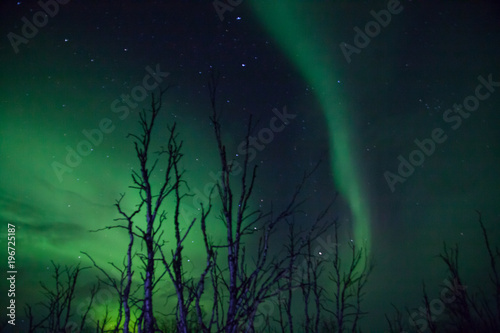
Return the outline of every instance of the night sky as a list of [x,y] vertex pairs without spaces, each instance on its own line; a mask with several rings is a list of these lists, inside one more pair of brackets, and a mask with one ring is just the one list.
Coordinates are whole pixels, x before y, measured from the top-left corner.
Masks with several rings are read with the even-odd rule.
[[[500,62],[500,6],[493,1],[384,1],[284,0],[272,1],[246,0],[219,14],[211,1],[64,1],[47,17],[36,13],[43,9],[36,1],[9,1],[0,4],[0,80],[0,201],[2,277],[7,275],[7,223],[16,225],[17,308],[20,325],[23,304],[41,299],[39,281],[49,281],[53,270],[50,260],[62,265],[91,264],[79,251],[88,252],[100,265],[123,260],[128,237],[123,231],[88,232],[114,223],[117,213],[113,205],[121,193],[127,192],[126,206],[133,208],[130,172],[139,165],[128,133],[139,131],[138,112],[150,104],[149,90],[137,87],[169,86],[155,134],[155,148],[164,144],[166,126],[176,121],[184,147],[183,167],[195,198],[186,203],[184,216],[188,221],[218,169],[217,147],[209,118],[210,106],[207,83],[211,70],[221,74],[217,98],[227,149],[235,159],[242,158],[241,146],[249,117],[257,122],[253,135],[260,138],[251,154],[251,163],[259,165],[254,204],[266,209],[283,205],[305,172],[323,160],[304,190],[306,216],[315,216],[339,193],[330,218],[338,217],[342,225],[342,242],[365,244],[376,267],[369,281],[364,309],[370,313],[361,321],[366,332],[382,332],[386,327],[383,313],[391,313],[391,302],[400,308],[421,306],[421,287],[424,280],[432,297],[438,295],[447,271],[437,257],[444,242],[460,245],[460,267],[470,288],[487,283],[487,259],[475,210],[481,211],[492,241],[500,237]],[[365,41],[355,37],[380,10],[393,10],[390,20]],[[196,231],[189,240],[193,245],[185,250],[194,267],[204,254]],[[88,270],[80,288],[89,288],[98,272]],[[281,131],[269,131],[277,114],[285,121]],[[35,31],[22,27],[35,18],[45,22]],[[214,239],[223,234],[223,227],[214,223],[211,230]],[[0,294],[4,295],[8,288],[3,277]],[[80,159],[71,154],[79,149],[85,153]],[[306,227],[311,223],[303,215],[299,221]],[[284,229],[273,245],[287,236]],[[8,305],[2,296],[2,308]]]

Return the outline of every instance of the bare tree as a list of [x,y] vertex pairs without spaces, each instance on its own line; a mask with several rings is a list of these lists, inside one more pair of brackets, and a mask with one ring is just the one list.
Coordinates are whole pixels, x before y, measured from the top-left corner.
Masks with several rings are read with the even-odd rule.
[[[278,290],[284,289],[284,292],[278,292],[279,319],[279,323],[282,333],[285,333],[288,327],[288,332],[293,333],[294,331],[292,304],[293,304],[293,292],[296,287],[294,282],[295,262],[300,252],[300,244],[297,244],[297,238],[295,232],[295,224],[293,221],[289,223],[289,241],[286,249],[289,254],[290,258],[288,265],[288,273],[284,280],[286,281],[283,286],[278,282]],[[284,314],[286,315],[286,319],[284,318]]]
[[133,270],[132,272],[131,267],[132,258],[131,254],[132,241],[128,247],[128,251],[126,259],[123,265],[125,268],[123,269],[117,266],[113,263],[109,263],[114,269],[120,273],[119,278],[118,279],[98,265],[92,257],[87,253],[82,251],[81,253],[87,256],[91,260],[93,264],[105,277],[105,279],[98,277],[99,282],[110,287],[115,290],[118,297],[118,310],[116,322],[114,323],[115,327],[114,332],[119,332],[122,325],[122,320],[124,321],[123,326],[123,332],[128,333],[130,328],[130,317],[131,291]]
[[[156,321],[153,308],[153,301],[154,289],[163,276],[168,272],[177,291],[181,290],[177,295],[180,300],[180,304],[184,304],[182,291],[184,287],[182,277],[182,243],[196,220],[191,222],[186,233],[181,236],[179,222],[179,206],[183,195],[179,190],[182,183],[182,172],[179,168],[179,163],[182,156],[181,152],[182,142],[178,142],[175,124],[167,129],[167,137],[166,148],[162,148],[156,152],[157,157],[151,158],[151,146],[153,130],[162,106],[162,98],[167,89],[162,89],[156,98],[154,92],[151,96],[151,107],[148,111],[144,109],[139,113],[139,123],[143,133],[127,135],[134,140],[135,151],[139,162],[139,171],[132,170],[132,184],[130,188],[137,190],[140,198],[135,210],[127,213],[122,204],[125,194],[121,194],[115,205],[121,217],[114,220],[124,221],[126,225],[113,225],[98,230],[121,228],[127,230],[129,239],[126,258],[125,269],[121,270],[117,266],[112,265],[121,272],[122,279],[119,284],[101,269],[108,281],[117,291],[120,299],[119,319],[123,308],[124,316],[124,332],[128,332],[131,319],[131,303],[136,304],[140,310],[137,321],[134,325],[138,324],[138,330],[145,333],[152,333],[159,330]],[[162,249],[164,232],[163,225],[167,217],[167,213],[163,208],[164,199],[173,195],[177,203],[173,219],[177,247],[173,256],[173,273],[166,261]],[[143,296],[132,302],[131,297],[131,290],[133,283],[133,250],[135,237],[139,239],[141,248],[145,248],[145,252],[138,252],[137,255],[143,266],[140,275],[143,288]],[[166,154],[166,161],[159,188],[155,193],[152,177],[162,159]],[[165,263],[166,270],[159,277],[155,277],[156,263],[159,259]],[[187,309],[183,306],[179,308],[181,321],[186,323]],[[145,227],[136,221],[139,213],[145,213]],[[181,332],[185,332],[180,324]]]
[[500,330],[500,279],[497,265],[500,258],[500,252],[497,246],[493,251],[480,211],[478,214],[478,220],[481,230],[489,261],[490,269],[489,276],[491,283],[490,287],[492,291],[488,297],[486,291],[476,292],[470,292],[465,286],[459,271],[458,259],[459,253],[458,245],[452,248],[448,247],[444,242],[443,251],[439,256],[446,265],[448,270],[450,283],[443,287],[454,296],[454,301],[449,304],[446,309],[449,317],[448,322],[448,326],[453,328],[456,332],[467,332],[486,331],[492,332]]
[[[293,273],[294,261],[299,252],[292,249],[289,255],[271,255],[270,240],[277,227],[287,222],[297,211],[304,201],[299,199],[303,186],[314,170],[309,173],[305,173],[302,179],[298,184],[287,204],[277,213],[272,209],[266,213],[258,209],[252,209],[251,199],[255,184],[257,166],[250,166],[249,155],[245,155],[243,162],[238,167],[235,161],[229,159],[227,151],[222,139],[220,119],[216,104],[216,93],[218,82],[218,74],[213,74],[209,83],[209,88],[212,111],[211,119],[213,126],[219,154],[221,168],[219,181],[216,185],[222,207],[219,219],[224,225],[226,229],[226,235],[224,243],[213,247],[221,251],[227,251],[227,267],[216,261],[212,273],[212,283],[214,290],[214,309],[211,317],[216,317],[217,329],[226,333],[247,332],[255,331],[254,322],[259,313],[259,306],[265,301],[276,297],[284,290],[280,281]],[[258,235],[258,243],[256,252],[253,256],[246,253],[245,241],[249,235]],[[251,135],[254,125],[250,116],[245,137],[245,148],[249,148]],[[241,169],[241,175],[237,179],[238,191],[230,178],[237,167]],[[252,257],[253,262],[250,266],[247,261]]]
[[119,228],[127,229],[129,239],[126,256],[123,264],[124,270],[113,263],[109,264],[121,274],[119,280],[114,277],[97,264],[93,258],[88,253],[81,251],[81,253],[87,256],[98,270],[102,272],[106,279],[98,278],[98,280],[104,284],[109,286],[115,290],[118,296],[119,305],[117,319],[115,326],[115,333],[120,330],[122,320],[123,318],[123,332],[128,333],[130,329],[132,294],[133,276],[134,272],[132,266],[134,256],[133,251],[134,240],[137,235],[133,230],[134,224],[134,217],[141,211],[144,201],[139,204],[134,212],[128,214],[122,210],[121,203],[125,195],[122,193],[120,199],[116,200],[115,205],[119,213],[122,217],[114,219],[117,221],[126,221],[126,225],[119,225],[107,226],[103,228],[95,230],[91,230],[91,232],[98,232],[104,230]]
[[[500,274],[499,270],[500,250],[498,244],[493,250],[487,233],[487,231],[483,222],[481,213],[477,210],[478,217],[478,221],[480,225],[484,241],[488,255],[490,267],[490,272],[489,276],[494,290],[494,303],[496,306],[496,312],[493,308],[493,306],[485,306],[485,310],[488,314],[489,319],[487,320],[491,323],[491,327],[495,327],[495,324],[498,329],[500,326]],[[496,317],[496,320],[492,319]]]
[[324,306],[323,301],[323,295],[325,290],[320,283],[320,278],[324,271],[327,261],[322,259],[321,256],[317,257],[318,253],[313,253],[312,246],[312,241],[311,237],[307,237],[305,244],[305,261],[307,270],[302,275],[301,287],[304,304],[304,321],[303,330],[309,332],[319,333],[322,306]]
[[[206,276],[213,265],[213,251],[208,239],[206,225],[206,221],[211,209],[211,202],[209,202],[207,210],[201,203],[201,230],[203,237],[205,249],[207,254],[206,265],[198,281],[196,283],[193,278],[186,278],[183,266],[182,256],[183,244],[193,225],[196,219],[193,219],[185,233],[181,234],[179,221],[180,217],[180,208],[182,197],[178,187],[175,190],[175,211],[174,216],[175,238],[176,243],[175,248],[171,254],[172,259],[168,261],[162,249],[163,243],[158,247],[161,255],[161,260],[174,286],[177,298],[177,332],[182,333],[187,333],[189,326],[188,320],[190,307],[195,302],[195,309],[197,316],[197,322],[203,332],[210,332],[209,328],[203,323],[203,316],[200,304],[201,299],[204,289]],[[181,179],[177,163],[173,165],[176,179]]]
[[393,304],[391,304],[395,311],[394,318],[392,319],[386,314],[385,313],[385,317],[389,327],[389,333],[399,333],[403,332],[406,326],[403,321],[403,315],[401,311]]
[[[458,245],[450,247],[444,242],[442,252],[438,256],[446,266],[448,273],[448,278],[442,286],[441,298],[446,295],[443,317],[438,320],[424,285],[423,288],[424,318],[416,322],[407,308],[406,312],[411,319],[409,321],[413,326],[417,325],[418,332],[428,331],[433,332],[456,332],[464,333],[487,332],[498,332],[500,328],[500,283],[497,264],[500,258],[500,252],[498,248],[493,249],[480,212],[477,212],[480,227],[488,255],[490,268],[489,277],[491,282],[490,291],[471,292],[464,284],[459,268],[459,250]],[[392,321],[386,316],[391,332],[400,332],[404,326],[401,313],[396,307],[396,318]]]
[[[83,330],[87,316],[92,306],[93,301],[99,287],[95,286],[91,289],[89,304],[80,319],[80,326],[72,319],[75,315],[72,307],[75,296],[77,282],[81,271],[90,267],[81,268],[78,264],[76,267],[66,266],[62,269],[60,265],[58,265],[51,261],[54,271],[53,277],[54,285],[52,288],[41,282],[40,283],[46,300],[41,303],[41,307],[45,308],[45,315],[35,323],[32,305],[27,304],[25,308],[25,313],[29,323],[29,332],[63,332],[76,329]],[[41,314],[41,311],[36,312]]]
[[[211,203],[206,207],[201,206],[201,228],[207,255],[206,266],[198,281],[186,276],[184,269],[183,254],[184,242],[196,222],[196,218],[191,220],[183,233],[182,229],[180,212],[182,199],[190,195],[181,190],[181,185],[186,183],[183,179],[184,172],[180,166],[182,155],[182,141],[178,140],[175,124],[167,129],[167,144],[157,152],[157,157],[152,159],[150,149],[152,138],[153,129],[162,108],[162,99],[166,90],[161,90],[157,98],[152,94],[151,107],[149,111],[143,110],[139,115],[139,123],[143,132],[139,134],[129,134],[134,140],[135,150],[140,166],[139,171],[132,171],[133,188],[139,192],[140,200],[135,211],[128,213],[122,207],[123,194],[116,204],[118,211],[122,217],[115,220],[125,221],[127,225],[119,225],[107,227],[102,229],[122,228],[127,230],[129,237],[127,252],[126,272],[120,271],[126,278],[125,288],[119,290],[119,295],[122,300],[125,315],[124,332],[128,331],[130,319],[130,299],[133,273],[132,266],[132,251],[135,237],[139,239],[141,243],[146,249],[145,253],[138,253],[144,268],[141,272],[141,278],[144,291],[138,318],[139,330],[145,333],[151,333],[159,330],[154,316],[153,305],[153,297],[155,286],[166,273],[173,285],[177,299],[176,318],[178,332],[187,333],[189,325],[188,315],[192,304],[199,315],[198,323],[203,328],[202,313],[200,303],[204,288],[205,279],[212,264],[213,252],[209,243],[206,228],[206,221],[211,209]],[[175,244],[169,256],[163,249],[166,244],[164,225],[167,218],[167,213],[162,206],[166,197],[172,197],[175,204],[169,221],[173,225]],[[162,180],[158,190],[154,192],[151,175],[156,171],[158,163],[162,163]],[[145,207],[146,227],[140,227],[134,219]],[[156,261],[162,262],[164,270],[160,277],[155,278]]]
[[[146,211],[146,229],[136,226],[146,249],[146,254],[140,256],[145,268],[145,275],[140,274],[144,282],[144,298],[143,303],[144,323],[143,332],[148,333],[155,332],[155,321],[153,307],[153,292],[155,281],[155,256],[158,249],[156,238],[162,232],[161,225],[164,220],[165,212],[159,213],[163,201],[179,184],[179,179],[175,179],[172,185],[171,180],[172,165],[180,156],[168,156],[168,165],[163,184],[157,194],[153,194],[152,183],[150,178],[158,162],[158,158],[150,165],[148,163],[152,132],[153,127],[162,105],[162,96],[165,90],[162,90],[157,101],[152,93],[150,121],[145,110],[140,113],[140,118],[139,122],[143,131],[142,135],[129,134],[129,136],[135,139],[135,149],[140,165],[140,171],[132,171],[132,177],[134,185],[131,188],[137,189],[142,200],[139,206],[145,205]],[[175,131],[175,127],[170,130],[169,147],[174,137]]]
[[[339,246],[335,247],[332,263],[333,272],[330,273],[330,280],[334,282],[335,289],[333,297],[333,310],[329,309],[324,310],[334,315],[336,323],[337,332],[342,333],[345,331],[357,332],[359,319],[367,312],[362,311],[361,304],[364,294],[364,289],[373,268],[369,261],[366,251],[362,248],[358,248],[352,241],[348,243],[350,258],[346,265],[343,264]],[[336,220],[334,226],[335,243],[339,245],[339,226]]]

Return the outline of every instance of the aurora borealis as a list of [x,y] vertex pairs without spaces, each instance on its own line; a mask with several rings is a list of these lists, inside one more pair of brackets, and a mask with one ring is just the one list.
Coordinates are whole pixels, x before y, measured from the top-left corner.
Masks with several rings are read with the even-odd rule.
[[[52,260],[59,264],[91,266],[81,251],[89,253],[100,265],[123,260],[127,236],[119,230],[88,232],[116,222],[115,200],[126,192],[125,203],[131,210],[137,198],[131,189],[131,172],[138,165],[128,133],[139,131],[138,111],[149,107],[151,91],[169,85],[153,146],[158,150],[165,142],[164,127],[176,121],[184,147],[183,165],[193,196],[184,203],[183,216],[187,223],[196,214],[199,203],[205,203],[217,176],[219,159],[211,125],[207,81],[211,70],[222,74],[217,99],[220,107],[224,138],[231,156],[238,160],[248,153],[259,168],[253,205],[265,208],[283,205],[303,174],[322,158],[323,162],[305,186],[305,210],[310,217],[322,210],[339,192],[331,217],[338,217],[342,227],[342,241],[364,245],[375,265],[365,297],[366,318],[361,322],[364,332],[384,332],[384,313],[392,313],[391,302],[401,308],[421,306],[421,283],[424,279],[431,295],[438,294],[446,271],[437,257],[444,241],[460,245],[461,268],[471,287],[487,283],[488,274],[480,274],[487,266],[475,211],[481,211],[492,240],[500,239],[500,181],[498,176],[500,161],[500,70],[499,66],[500,6],[493,1],[399,1],[401,10],[347,61],[342,44],[356,46],[356,36],[380,11],[388,9],[394,1],[277,0],[209,1],[62,1],[46,16],[39,13],[48,1],[4,1],[0,6],[2,42],[0,48],[2,90],[0,94],[0,233],[2,249],[6,243],[8,222],[16,225],[16,247],[18,320],[22,320],[22,304],[41,299],[39,281],[50,282]],[[397,175],[402,158],[408,160],[426,139],[439,136],[433,130],[442,129],[441,140],[413,171],[391,187],[385,174]],[[186,257],[195,272],[203,255],[197,230],[190,237]],[[249,115],[256,121],[251,151],[241,150]],[[478,84],[483,84],[477,109],[469,111],[466,98],[476,93]],[[94,282],[96,270],[85,270],[82,293]],[[223,226],[212,225],[211,237],[223,237]],[[23,25],[35,20],[43,23],[33,31]],[[9,290],[4,277],[0,293]],[[286,230],[281,230],[277,239],[286,239]],[[102,313],[105,301],[94,311]],[[460,126],[448,120],[460,118]],[[159,290],[161,296],[172,290]],[[1,261],[7,262],[5,249]]]
[[[312,33],[307,25],[298,23],[294,18],[301,12],[300,8],[308,4],[300,3],[287,4],[283,2],[264,6],[262,1],[256,1],[251,4],[263,6],[257,9],[266,27],[274,34],[274,38],[284,49],[300,72],[310,85],[316,87],[315,94],[321,106],[331,134],[330,142],[330,154],[332,171],[337,188],[345,197],[349,204],[353,217],[354,238],[357,242],[362,244],[369,249],[370,243],[370,220],[367,193],[361,186],[361,177],[358,166],[359,162],[354,155],[356,143],[353,126],[349,120],[347,108],[349,103],[344,100],[337,91],[337,86],[341,81],[341,77],[335,70],[333,66],[333,59],[324,59],[325,49],[319,44],[313,42],[307,37]],[[280,12],[279,20],[271,13]],[[321,27],[312,27],[317,29]]]

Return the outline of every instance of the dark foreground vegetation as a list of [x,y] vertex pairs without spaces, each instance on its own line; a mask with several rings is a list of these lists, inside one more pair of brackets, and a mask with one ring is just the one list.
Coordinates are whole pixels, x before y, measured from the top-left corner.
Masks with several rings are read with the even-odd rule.
[[[201,202],[196,210],[186,212],[183,203],[192,196],[183,166],[183,142],[179,138],[175,124],[167,128],[155,128],[166,89],[151,97],[151,109],[140,112],[141,133],[131,135],[140,169],[132,172],[131,190],[141,199],[130,212],[122,202],[128,193],[122,194],[115,203],[118,215],[114,225],[108,225],[94,232],[106,232],[111,229],[121,230],[128,239],[123,261],[103,267],[93,259],[91,250],[82,253],[88,258],[88,267],[53,265],[52,284],[40,286],[45,300],[40,303],[25,306],[27,332],[223,332],[228,333],[251,332],[360,332],[360,322],[365,314],[362,305],[365,287],[372,268],[371,261],[363,247],[353,242],[342,243],[339,239],[339,223],[331,216],[330,205],[315,215],[303,213],[304,187],[315,168],[305,173],[284,205],[264,210],[255,204],[257,169],[251,162],[248,154],[238,161],[230,159],[224,143],[216,100],[218,75],[212,75],[209,85],[212,124],[220,163],[217,183],[213,186],[206,202]],[[387,315],[388,332],[500,332],[500,278],[498,270],[499,250],[492,245],[480,215],[479,222],[489,260],[491,285],[480,291],[469,290],[459,274],[458,248],[445,245],[441,257],[448,270],[448,284],[444,286],[439,300],[430,300],[423,285],[424,316],[410,309],[396,310],[392,319]],[[185,240],[196,228],[204,253],[203,260],[196,261],[196,269],[188,268],[185,252],[189,245]],[[81,274],[91,269],[97,273],[95,284],[90,290],[81,290]],[[153,129],[166,135],[160,150],[154,150]],[[210,226],[217,222],[225,228],[224,237],[214,238]],[[249,147],[254,124],[250,117],[244,140],[245,148]],[[287,230],[288,239],[279,239],[277,230]],[[164,298],[158,291],[164,288],[172,293]],[[166,210],[167,201],[174,206]]]

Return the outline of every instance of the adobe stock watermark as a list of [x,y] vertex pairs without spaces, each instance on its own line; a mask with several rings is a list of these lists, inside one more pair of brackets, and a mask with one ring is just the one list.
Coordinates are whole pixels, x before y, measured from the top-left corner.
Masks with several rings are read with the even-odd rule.
[[[263,151],[274,139],[276,134],[282,132],[291,121],[297,117],[297,114],[292,114],[287,112],[287,108],[285,105],[281,113],[276,107],[272,111],[274,115],[269,122],[269,126],[259,130],[256,136],[250,136],[248,149],[246,146],[246,140],[244,140],[237,146],[237,156],[241,156],[248,155],[248,162],[251,163],[256,157],[258,152]],[[200,212],[196,207],[200,207],[200,204],[207,205],[209,201],[209,196],[214,196],[218,193],[212,189],[222,177],[222,170],[217,173],[210,171],[208,174],[214,182],[207,182],[203,187],[203,191],[196,187],[193,190],[192,207],[189,205],[182,205],[181,210],[181,215],[186,222],[190,220]],[[243,169],[237,161],[232,161],[232,167],[231,176],[236,176],[240,175]]]
[[[395,192],[397,183],[404,183],[415,171],[415,167],[422,166],[427,158],[434,154],[437,144],[441,144],[445,142],[448,137],[443,129],[439,127],[432,130],[429,138],[425,138],[421,140],[415,138],[414,142],[417,148],[410,152],[407,159],[400,154],[397,158],[400,163],[397,169],[397,174],[389,171],[384,171],[384,177],[388,185],[391,192]],[[490,97],[496,87],[500,87],[500,82],[493,81],[491,73],[486,80],[483,76],[476,77],[480,83],[475,87],[474,94],[464,98],[462,104],[455,103],[452,108],[445,110],[442,117],[444,122],[451,125],[451,129],[455,130],[459,129],[464,119],[468,119],[472,113],[478,109],[481,101],[483,101]]]
[[[82,133],[85,138],[78,142],[74,148],[68,145],[66,148],[67,153],[64,162],[55,161],[51,163],[52,168],[60,183],[63,181],[63,175],[71,172],[82,163],[83,157],[90,155],[103,141],[104,135],[112,133],[116,128],[111,119],[105,117],[100,120],[95,128],[88,130],[83,128]],[[128,117],[131,111],[138,107],[139,103],[144,101],[149,95],[149,93],[157,88],[169,74],[168,72],[161,72],[160,67],[157,63],[154,71],[149,65],[145,69],[147,73],[142,80],[142,84],[136,86],[132,88],[129,94],[121,94],[119,98],[115,99],[110,106],[111,112],[117,114],[119,119],[123,121]]]
[[[425,306],[421,306],[409,316],[409,324],[413,327],[417,329],[417,332],[425,332],[428,328],[428,321],[436,322],[441,314],[445,311],[447,306],[453,303],[461,292],[466,290],[467,286],[459,285],[456,280],[451,281],[448,279],[443,280],[444,286],[440,293],[440,296],[430,301],[428,308]],[[406,333],[404,330],[400,333]]]
[[38,34],[39,30],[47,25],[49,21],[49,15],[51,19],[59,13],[59,5],[64,5],[70,2],[70,0],[49,0],[45,2],[41,0],[37,2],[37,3],[42,10],[36,11],[33,15],[31,21],[24,16],[20,19],[23,23],[21,30],[21,35],[12,32],[8,32],[7,36],[13,49],[16,54],[19,53],[19,46],[22,44],[28,44],[29,40],[34,38]]
[[228,11],[232,12],[233,11],[235,7],[239,6],[243,1],[244,0],[225,0],[227,1],[219,0],[214,0],[212,4],[218,16],[221,21],[224,21],[224,14],[227,10]]
[[370,14],[376,20],[372,20],[366,23],[363,32],[357,25],[353,29],[356,33],[353,40],[353,45],[341,42],[339,46],[348,64],[352,61],[351,57],[353,53],[359,54],[365,48],[370,44],[371,40],[379,35],[381,31],[381,27],[386,28],[390,23],[392,19],[392,15],[397,15],[404,9],[399,0],[389,0],[387,4],[387,9],[383,9],[378,12],[371,10]]

